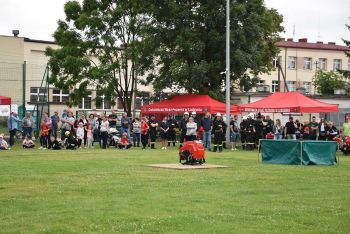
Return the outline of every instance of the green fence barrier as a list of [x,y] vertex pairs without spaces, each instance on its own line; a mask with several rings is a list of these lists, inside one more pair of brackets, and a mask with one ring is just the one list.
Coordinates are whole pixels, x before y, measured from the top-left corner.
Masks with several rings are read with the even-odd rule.
[[275,164],[306,165],[336,165],[336,157],[337,143],[330,141],[306,141],[284,140],[260,140],[260,149],[263,163],[271,164]]

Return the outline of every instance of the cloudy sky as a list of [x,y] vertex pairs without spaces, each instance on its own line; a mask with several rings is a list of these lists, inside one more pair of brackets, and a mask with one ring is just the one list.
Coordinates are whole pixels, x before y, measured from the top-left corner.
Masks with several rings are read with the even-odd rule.
[[[294,39],[303,38],[308,38],[312,42],[319,40],[326,42],[332,41],[343,45],[342,38],[350,39],[350,31],[345,28],[345,24],[350,24],[350,0],[265,0],[267,6],[278,10],[284,17],[284,24],[285,32],[280,36],[288,38],[293,37],[293,28],[295,28]],[[11,35],[12,29],[16,29],[20,30],[20,36],[43,40],[52,40],[52,34],[55,30],[57,26],[57,20],[64,17],[63,5],[67,0],[0,0],[0,35]]]

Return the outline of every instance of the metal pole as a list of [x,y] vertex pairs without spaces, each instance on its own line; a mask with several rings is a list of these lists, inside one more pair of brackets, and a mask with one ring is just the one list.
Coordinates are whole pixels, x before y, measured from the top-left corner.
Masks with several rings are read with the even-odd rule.
[[226,122],[227,126],[226,131],[226,147],[228,147],[230,142],[230,92],[230,0],[226,0]]
[[47,65],[47,77],[46,81],[47,87],[47,95],[48,93],[47,97],[48,111],[49,117],[50,115],[50,96],[49,81],[49,68]]
[[26,114],[26,109],[25,105],[26,101],[26,62],[25,60],[22,66],[22,112],[23,110],[22,117],[24,118]]

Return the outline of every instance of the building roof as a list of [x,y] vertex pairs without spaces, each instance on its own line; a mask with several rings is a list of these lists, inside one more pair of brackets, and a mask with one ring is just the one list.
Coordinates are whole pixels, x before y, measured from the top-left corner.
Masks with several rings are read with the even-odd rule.
[[343,51],[350,51],[350,48],[346,46],[338,45],[336,43],[332,42],[328,42],[327,44],[320,41],[313,43],[307,42],[307,39],[305,38],[301,39],[297,40],[299,41],[294,41],[291,39],[284,40],[284,39],[276,43],[278,47],[287,48],[296,48],[305,49],[324,50]]

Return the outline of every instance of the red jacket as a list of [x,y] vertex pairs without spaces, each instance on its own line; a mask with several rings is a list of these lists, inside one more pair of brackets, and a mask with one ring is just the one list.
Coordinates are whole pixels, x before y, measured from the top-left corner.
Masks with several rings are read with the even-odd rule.
[[125,137],[121,138],[121,142],[120,140],[121,144],[125,145],[129,144],[129,142],[128,138],[123,138]]

